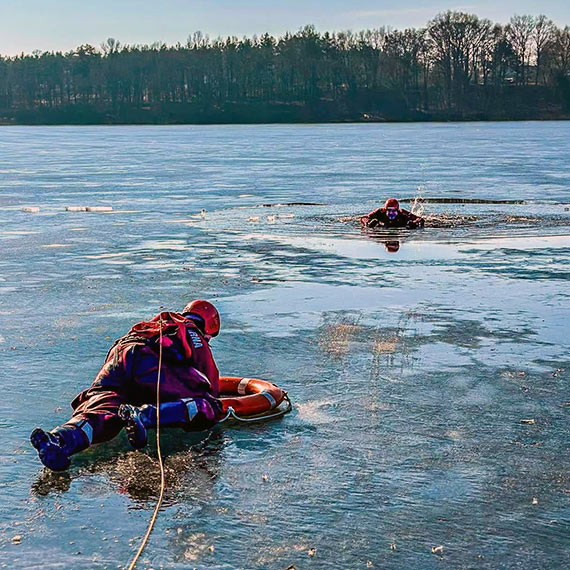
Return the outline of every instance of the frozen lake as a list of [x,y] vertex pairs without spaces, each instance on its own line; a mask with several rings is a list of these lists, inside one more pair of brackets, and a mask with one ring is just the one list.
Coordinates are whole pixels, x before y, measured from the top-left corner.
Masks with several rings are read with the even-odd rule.
[[[45,473],[27,439],[36,424],[48,429],[67,420],[72,397],[92,382],[113,339],[163,308],[178,310],[192,297],[214,300],[222,313],[222,333],[211,344],[222,374],[264,377],[287,389],[294,403],[293,413],[273,423],[223,427],[201,446],[181,431],[165,436],[168,487],[165,504],[139,568],[280,569],[568,568],[570,560],[570,123],[520,123],[130,127],[0,127],[0,566],[11,568],[115,568],[127,565],[145,531],[158,494],[159,474],[155,453],[131,452],[123,436],[75,457],[68,474]],[[422,210],[428,221],[424,230],[361,231],[358,218],[391,195]],[[113,213],[65,212],[65,206],[113,206]],[[22,212],[22,207],[40,207],[39,213]]]

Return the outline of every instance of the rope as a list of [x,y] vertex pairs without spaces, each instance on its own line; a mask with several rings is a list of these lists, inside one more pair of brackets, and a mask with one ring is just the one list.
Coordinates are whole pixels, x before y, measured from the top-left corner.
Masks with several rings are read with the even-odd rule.
[[222,423],[230,419],[234,419],[243,423],[252,423],[281,417],[292,411],[292,404],[286,392],[284,398],[287,403],[286,407],[273,413],[247,417],[241,417],[237,415],[234,409],[230,406],[225,416],[217,423]]
[[[159,356],[156,395],[156,437],[157,451],[161,475],[160,491],[158,500],[156,505],[145,535],[142,540],[137,552],[128,566],[128,570],[134,570],[139,559],[147,544],[154,527],[163,499],[166,483],[160,443],[160,386],[162,363],[162,319],[159,322]],[[285,393],[284,399],[287,403],[286,407],[271,414],[264,414],[252,417],[245,418],[237,416],[234,409],[230,407],[226,415],[219,423],[221,423],[231,418],[246,423],[266,420],[280,417],[288,413],[292,410],[292,405],[287,393]]]
[[145,535],[143,538],[138,550],[128,567],[128,570],[134,570],[138,560],[145,548],[152,532],[162,503],[165,489],[165,474],[160,445],[160,385],[161,375],[162,353],[162,319],[159,322],[159,356],[157,382],[156,397],[156,412],[157,416],[156,425],[156,437],[157,451],[161,475],[160,492],[158,500]]

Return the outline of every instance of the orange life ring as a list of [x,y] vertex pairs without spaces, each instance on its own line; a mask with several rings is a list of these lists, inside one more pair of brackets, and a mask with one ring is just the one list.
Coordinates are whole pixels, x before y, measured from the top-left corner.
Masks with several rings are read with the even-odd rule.
[[226,413],[230,407],[240,416],[250,416],[264,413],[276,408],[282,403],[286,396],[286,392],[277,386],[267,381],[255,378],[229,377],[219,377],[220,397],[224,413]]

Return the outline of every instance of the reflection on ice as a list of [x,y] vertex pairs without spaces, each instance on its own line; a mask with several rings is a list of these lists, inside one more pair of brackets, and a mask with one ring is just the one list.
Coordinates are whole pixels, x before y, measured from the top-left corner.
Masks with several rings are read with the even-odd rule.
[[129,252],[113,252],[115,253],[111,253],[95,254],[87,255],[84,257],[91,259],[103,260],[126,256],[130,254]]
[[517,237],[487,238],[479,240],[474,240],[464,245],[460,246],[459,250],[466,253],[470,251],[504,249],[518,249],[523,251],[548,248],[551,249],[561,249],[570,248],[570,235],[555,235],[553,236]]
[[121,279],[121,275],[117,274],[103,273],[105,274],[93,274],[85,275],[84,278],[86,280],[102,280]]
[[[358,259],[370,259],[390,257],[386,254],[398,252],[398,259],[413,260],[447,259],[470,254],[474,251],[502,249],[542,249],[547,248],[558,249],[570,247],[570,236],[540,236],[525,238],[513,237],[487,238],[475,239],[471,236],[454,243],[437,242],[426,240],[415,240],[409,236],[401,243],[395,240],[389,241],[382,239],[380,243],[349,239],[318,237],[301,237],[270,234],[245,234],[243,240],[271,241],[292,246],[296,248],[331,254]],[[398,243],[397,250],[392,244]]]
[[145,240],[140,243],[140,250],[166,250],[181,251],[185,250],[189,248],[188,244],[181,240]]

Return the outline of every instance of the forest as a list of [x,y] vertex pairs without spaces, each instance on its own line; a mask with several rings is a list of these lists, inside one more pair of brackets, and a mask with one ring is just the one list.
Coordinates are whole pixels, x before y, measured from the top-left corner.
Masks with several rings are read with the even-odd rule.
[[100,46],[82,45],[70,52],[37,52],[10,57],[0,56],[0,124],[130,124],[406,121],[565,119],[570,119],[570,26],[560,28],[545,16],[514,15],[506,26],[468,13],[450,11],[436,15],[424,28],[395,30],[384,27],[362,31],[318,32],[312,25],[276,38],[268,34],[239,39],[234,37],[212,39],[200,32],[192,33],[185,44],[123,45],[111,37]]

